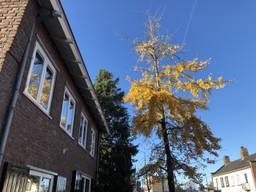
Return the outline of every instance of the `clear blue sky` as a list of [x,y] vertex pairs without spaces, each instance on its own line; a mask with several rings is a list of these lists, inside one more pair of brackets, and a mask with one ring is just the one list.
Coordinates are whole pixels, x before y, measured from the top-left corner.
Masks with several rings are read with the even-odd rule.
[[[208,166],[207,172],[211,172],[217,169],[222,163],[222,159],[223,155],[229,155],[233,160],[239,158],[239,146],[247,146],[250,152],[256,152],[256,127],[255,123],[256,115],[256,29],[256,0],[198,0],[194,12],[191,24],[187,35],[186,42],[185,52],[188,56],[197,57],[204,59],[212,57],[212,63],[206,72],[211,72],[215,75],[221,75],[226,79],[233,80],[233,84],[222,90],[215,91],[210,99],[209,110],[203,113],[202,117],[210,126],[216,135],[222,138],[222,149],[220,152],[220,161],[215,165]],[[162,27],[165,32],[174,34],[174,42],[182,42],[184,37],[188,20],[194,0],[95,0],[91,1],[87,0],[62,0],[65,10],[92,79],[94,80],[100,68],[104,68],[112,72],[115,77],[120,77],[120,86],[127,92],[130,83],[124,79],[130,72],[137,58],[128,39],[136,37],[142,37],[144,29],[147,13],[162,15]],[[147,147],[143,143],[140,147],[141,151],[137,158],[138,160],[142,160],[144,155],[143,150]]]

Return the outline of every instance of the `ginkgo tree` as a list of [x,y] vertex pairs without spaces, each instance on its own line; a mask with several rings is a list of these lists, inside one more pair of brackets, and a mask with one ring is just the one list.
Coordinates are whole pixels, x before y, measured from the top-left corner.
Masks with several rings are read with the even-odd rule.
[[165,170],[167,174],[168,184],[170,192],[175,192],[175,172],[181,170],[188,176],[193,177],[196,173],[197,167],[189,164],[193,160],[197,161],[200,159],[204,160],[204,154],[207,153],[217,156],[217,150],[220,149],[220,139],[215,137],[208,126],[195,114],[199,110],[206,110],[209,96],[213,89],[223,88],[227,82],[220,77],[215,79],[210,75],[204,78],[197,78],[201,73],[209,64],[209,60],[200,61],[199,59],[185,60],[180,56],[183,47],[177,44],[173,44],[168,35],[162,35],[160,32],[160,21],[154,18],[150,18],[147,24],[146,35],[145,40],[135,40],[135,50],[139,57],[139,67],[136,67],[136,71],[140,73],[140,79],[131,80],[131,87],[124,100],[134,106],[136,110],[133,120],[134,131],[138,134],[142,134],[147,137],[154,133],[158,135],[162,142],[162,148],[158,148],[159,160],[156,164],[161,168]]

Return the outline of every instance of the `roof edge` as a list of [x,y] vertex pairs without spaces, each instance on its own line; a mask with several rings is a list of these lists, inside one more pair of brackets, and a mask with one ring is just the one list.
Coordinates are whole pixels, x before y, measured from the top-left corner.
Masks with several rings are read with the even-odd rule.
[[58,23],[59,22],[65,34],[66,38],[72,40],[73,42],[73,47],[70,46],[71,50],[72,48],[73,53],[82,64],[83,65],[79,65],[79,68],[81,72],[85,78],[84,79],[85,82],[89,88],[89,90],[88,90],[92,96],[92,98],[99,113],[101,118],[101,120],[104,125],[106,133],[110,134],[109,128],[108,126],[104,115],[95,92],[91,79],[89,74],[82,56],[80,51],[79,49],[73,33],[62,5],[60,1],[58,0],[48,0],[53,8],[53,10],[58,12],[61,13],[61,17],[59,18],[58,19]]
[[250,166],[244,166],[244,167],[232,170],[233,171],[230,171],[222,173],[217,173],[222,167],[215,172],[213,173],[211,173],[213,177],[224,175],[238,171],[239,171],[250,168]]

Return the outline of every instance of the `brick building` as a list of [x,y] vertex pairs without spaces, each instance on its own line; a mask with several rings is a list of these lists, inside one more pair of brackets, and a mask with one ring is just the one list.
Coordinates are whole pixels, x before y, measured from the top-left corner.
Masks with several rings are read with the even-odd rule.
[[97,163],[97,147],[99,135],[103,132],[109,132],[89,76],[62,7],[58,0],[0,0],[0,169],[0,191],[9,192],[53,192],[78,191],[87,192],[91,191],[91,182],[96,175]]

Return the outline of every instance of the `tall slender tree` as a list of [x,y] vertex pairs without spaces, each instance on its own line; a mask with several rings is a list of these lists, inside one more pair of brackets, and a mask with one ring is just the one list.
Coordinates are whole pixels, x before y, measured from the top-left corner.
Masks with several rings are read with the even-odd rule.
[[223,88],[226,82],[220,77],[215,80],[209,75],[206,79],[197,78],[202,70],[209,64],[209,60],[201,61],[197,59],[185,60],[180,56],[181,46],[177,44],[173,44],[168,36],[161,34],[159,29],[160,25],[157,19],[151,18],[148,23],[145,40],[136,40],[135,45],[135,49],[139,56],[139,60],[141,64],[136,70],[142,73],[140,79],[131,81],[131,87],[124,101],[132,103],[137,111],[133,119],[134,129],[136,133],[148,136],[153,133],[157,133],[162,142],[157,148],[158,159],[155,163],[161,168],[166,171],[168,182],[170,192],[175,192],[175,171],[182,170],[187,175],[192,177],[196,175],[197,167],[192,165],[192,161],[205,160],[204,156],[205,152],[216,156],[219,148],[219,139],[215,137],[207,125],[197,116],[196,112],[201,109],[205,110],[207,107],[208,97],[212,89]]
[[96,191],[101,192],[128,192],[132,191],[133,185],[132,187],[131,178],[134,171],[132,167],[132,158],[137,152],[137,147],[131,143],[132,139],[130,133],[130,129],[129,116],[127,110],[123,105],[124,92],[118,87],[119,79],[114,79],[111,73],[105,70],[100,70],[95,82],[94,87],[110,130],[110,135],[106,135],[101,138],[99,149],[100,150],[99,159],[99,164],[98,179],[97,184]]

